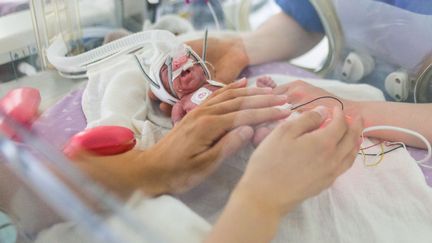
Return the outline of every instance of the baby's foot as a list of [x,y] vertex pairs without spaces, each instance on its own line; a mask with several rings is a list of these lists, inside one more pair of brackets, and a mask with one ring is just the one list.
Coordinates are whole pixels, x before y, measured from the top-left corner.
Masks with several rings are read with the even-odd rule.
[[261,76],[263,77],[259,77],[256,82],[256,86],[261,88],[268,87],[272,88],[276,88],[277,85],[276,84],[271,77],[267,76]]

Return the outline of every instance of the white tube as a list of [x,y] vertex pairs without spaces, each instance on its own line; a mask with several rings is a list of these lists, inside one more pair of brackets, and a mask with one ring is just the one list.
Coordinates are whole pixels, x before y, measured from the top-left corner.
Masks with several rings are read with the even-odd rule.
[[426,146],[428,151],[426,157],[416,162],[422,166],[427,168],[431,168],[432,170],[432,165],[424,164],[431,158],[432,154],[432,150],[430,142],[422,135],[419,133],[415,131],[409,129],[398,127],[392,126],[383,125],[379,126],[374,126],[363,129],[363,133],[380,130],[388,130],[402,132],[407,134],[412,135],[422,140]]

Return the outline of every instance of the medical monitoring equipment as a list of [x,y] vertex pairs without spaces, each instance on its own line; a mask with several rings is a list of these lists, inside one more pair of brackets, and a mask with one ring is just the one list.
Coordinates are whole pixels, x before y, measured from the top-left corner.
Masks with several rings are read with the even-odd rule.
[[[211,78],[212,67],[207,61],[206,49],[209,44],[208,37],[220,30],[243,31],[252,29],[262,11],[268,8],[270,1],[264,0],[185,1],[163,0],[158,1],[118,0],[82,0],[78,1],[60,0],[31,0],[26,9],[0,17],[0,92],[2,96],[18,87],[27,86],[38,88],[42,96],[42,102],[39,108],[41,115],[25,126],[18,124],[0,111],[0,119],[15,135],[11,136],[2,131],[0,138],[0,242],[48,242],[49,237],[57,235],[76,235],[72,242],[182,242],[178,239],[188,239],[187,242],[199,242],[211,226],[207,222],[184,206],[178,215],[169,210],[182,206],[173,199],[161,198],[154,205],[142,195],[136,195],[125,202],[110,191],[84,175],[60,152],[70,137],[86,127],[81,125],[74,128],[73,123],[85,124],[81,108],[82,86],[89,69],[95,70],[105,63],[128,55],[134,57],[134,64],[141,68],[143,76],[147,75],[152,91],[168,103],[174,104],[177,100],[171,83],[179,73],[172,69],[175,58],[180,54],[188,53],[190,59],[185,68],[197,63],[201,65],[209,82],[218,85]],[[387,90],[388,96],[398,100],[415,100],[419,102],[430,102],[432,98],[432,64],[427,54],[432,51],[430,47],[431,39],[430,17],[410,14],[393,9],[375,1],[335,0],[311,0],[321,18],[329,44],[330,50],[322,65],[310,71],[323,77],[334,77],[350,82],[361,82],[376,78],[382,81],[380,88]],[[202,57],[187,46],[180,44],[173,34],[165,31],[157,31],[137,33],[147,26],[158,26],[156,22],[169,14],[179,16],[188,21],[199,33],[195,36],[204,39]],[[380,129],[391,129],[413,135],[425,142],[428,151],[422,151],[418,162],[426,171],[430,166],[427,162],[431,155],[430,144],[417,132],[381,126],[368,128],[364,132]],[[123,28],[135,34],[99,47],[107,34],[119,28]],[[388,166],[382,159],[392,157],[392,152],[364,150],[364,154],[378,161],[376,168]],[[161,65],[167,65],[170,83],[169,92],[163,86],[159,74]],[[366,45],[352,41],[368,31],[376,33],[376,39],[365,41]],[[130,149],[137,139],[124,129],[119,131],[127,140],[124,148]],[[377,14],[387,12],[389,17],[397,16],[400,29]],[[355,23],[360,15],[370,16],[369,22]],[[352,11],[365,7],[376,10],[368,13]],[[409,42],[416,50],[402,46],[402,42]],[[47,91],[56,93],[48,103]],[[149,53],[142,45],[155,47]],[[183,233],[193,228],[197,235]],[[160,222],[155,223],[147,218],[161,218]],[[296,69],[298,73],[311,76],[302,69]],[[185,227],[179,229],[177,222],[185,222]],[[284,72],[288,64],[284,63],[279,69]],[[263,66],[250,69],[258,73]],[[377,52],[373,44],[383,47]],[[426,173],[426,180],[432,177]],[[204,207],[196,206],[198,211]],[[155,136],[160,133],[155,129]]]

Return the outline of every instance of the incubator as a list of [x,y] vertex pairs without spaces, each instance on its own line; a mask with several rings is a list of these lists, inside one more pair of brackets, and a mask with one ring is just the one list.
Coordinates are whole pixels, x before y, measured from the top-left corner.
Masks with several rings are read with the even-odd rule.
[[[41,100],[34,96],[33,102],[21,105],[21,109],[27,110],[31,106],[39,104],[39,117],[30,117],[27,124],[18,124],[7,114],[0,114],[2,133],[0,137],[1,151],[0,174],[0,243],[27,242],[58,242],[55,237],[60,237],[63,242],[142,242],[184,242],[198,242],[196,238],[181,234],[166,236],[152,221],[145,222],[137,216],[137,209],[134,204],[140,205],[145,196],[137,195],[125,201],[82,174],[60,151],[66,140],[57,134],[47,135],[50,131],[71,134],[83,129],[73,125],[56,130],[46,118],[50,116],[76,121],[80,119],[79,111],[75,115],[64,112],[81,102],[72,95],[82,89],[84,79],[72,80],[57,73],[47,59],[46,50],[57,38],[61,38],[66,44],[66,55],[76,55],[101,45],[107,33],[123,28],[131,32],[136,32],[148,27],[167,15],[178,15],[184,17],[196,29],[205,29],[248,28],[248,25],[237,19],[238,12],[245,7],[238,1],[215,2],[193,1],[187,4],[182,1],[94,1],[38,0],[36,1],[0,1],[0,65],[1,97],[7,96],[20,102],[18,93],[25,87],[40,91]],[[193,229],[201,235],[208,230],[208,224],[198,220],[198,226]],[[166,206],[166,213],[178,204],[162,198]],[[259,9],[266,1],[254,1],[245,3]],[[56,108],[59,103],[65,102],[69,105]],[[171,222],[164,222],[159,223],[168,227]],[[151,206],[143,211],[152,212]],[[178,222],[185,219],[179,216]],[[164,218],[156,214],[159,220]],[[170,219],[175,213],[169,215]]]
[[[231,33],[252,30],[280,9],[270,0],[78,0],[54,0],[0,1],[0,93],[0,97],[17,95],[9,92],[26,86],[40,91],[41,100],[34,96],[33,105],[40,102],[38,115],[32,115],[22,124],[18,124],[8,112],[0,112],[0,243],[30,242],[45,243],[61,238],[66,242],[201,242],[211,225],[173,198],[148,199],[139,193],[134,193],[125,199],[87,176],[63,155],[62,149],[71,137],[84,129],[86,121],[81,109],[82,96],[88,73],[86,67],[92,65],[96,66],[101,59],[116,56],[122,47],[95,59],[87,59],[84,66],[62,64],[63,69],[55,70],[55,62],[49,60],[50,50],[65,57],[74,57],[100,47],[110,33],[136,33],[144,29],[171,28],[164,25],[167,16],[178,18],[176,30],[197,33],[202,38],[206,29],[211,33]],[[387,90],[387,96],[399,101],[412,100],[419,102],[432,102],[432,46],[432,19],[429,15],[414,20],[404,12],[385,9],[388,14],[398,16],[400,28],[391,29],[379,10],[387,7],[373,1],[337,0],[311,0],[320,17],[327,35],[319,46],[318,54],[311,53],[293,61],[299,67],[294,70],[308,78],[323,77],[337,78],[351,83],[379,79],[383,90]],[[346,12],[358,8],[378,10],[368,13],[383,25],[376,25],[367,21],[359,23],[353,18],[366,14],[359,12],[356,17]],[[354,39],[365,38],[370,31],[376,32],[377,39],[357,43]],[[409,26],[414,26],[423,38],[411,34],[404,24],[408,20],[412,20]],[[204,63],[205,59],[190,50],[196,62]],[[103,171],[98,164],[89,162],[89,168]],[[386,47],[378,52],[373,48],[376,43]],[[409,43],[419,49],[407,48],[404,43]],[[259,73],[260,67],[246,72]],[[206,76],[210,77],[210,71],[206,69]],[[185,223],[179,228],[178,221]],[[175,38],[170,34],[166,39]],[[158,135],[164,135],[158,130]]]

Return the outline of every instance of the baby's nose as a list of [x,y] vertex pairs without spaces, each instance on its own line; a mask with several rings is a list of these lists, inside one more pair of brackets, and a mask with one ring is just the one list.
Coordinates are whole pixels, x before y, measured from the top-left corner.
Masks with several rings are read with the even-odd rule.
[[188,58],[186,55],[185,56],[181,56],[174,59],[173,62],[173,71],[174,71],[180,68],[181,67],[187,62]]

